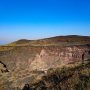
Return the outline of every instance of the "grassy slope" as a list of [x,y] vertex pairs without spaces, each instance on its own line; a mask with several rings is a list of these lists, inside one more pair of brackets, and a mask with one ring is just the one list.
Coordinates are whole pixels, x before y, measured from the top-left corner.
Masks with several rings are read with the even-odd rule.
[[90,37],[88,36],[77,36],[73,35],[75,36],[60,36],[43,39],[37,40],[28,40],[24,39],[16,41],[12,43],[2,46],[0,46],[0,51],[6,51],[14,49],[15,47],[28,46],[36,46],[34,47],[39,46],[66,46],[77,45],[81,45],[90,44]]
[[61,69],[57,68],[59,69],[53,70],[54,69],[48,70],[47,75],[43,76],[42,79],[31,84],[30,83],[30,87],[34,87],[35,89],[36,90],[90,90],[90,63],[84,65],[80,65],[76,67],[71,68],[69,67],[70,68],[65,68],[65,67]]

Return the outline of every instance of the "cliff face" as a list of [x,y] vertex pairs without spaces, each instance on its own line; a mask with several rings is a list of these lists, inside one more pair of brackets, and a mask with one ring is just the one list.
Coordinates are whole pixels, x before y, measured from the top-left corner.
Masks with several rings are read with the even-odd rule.
[[29,71],[36,70],[46,70],[50,68],[61,67],[64,65],[70,64],[71,63],[78,62],[78,61],[83,63],[84,61],[89,59],[90,57],[90,46],[85,45],[79,46],[79,45],[77,46],[73,46],[63,47],[55,46],[39,47],[17,47],[8,52],[3,52],[3,53],[1,52],[0,60],[6,64],[8,68],[8,69],[12,70],[19,69],[26,69],[26,67]]
[[70,47],[63,47],[51,48],[47,47],[49,48],[45,48],[41,49],[40,54],[37,54],[34,59],[31,63],[29,67],[33,69],[42,70],[46,70],[50,68],[61,67],[61,66],[76,62],[82,62],[83,64],[84,61],[89,59],[90,57],[90,48],[89,50],[90,47],[82,46],[74,46]]

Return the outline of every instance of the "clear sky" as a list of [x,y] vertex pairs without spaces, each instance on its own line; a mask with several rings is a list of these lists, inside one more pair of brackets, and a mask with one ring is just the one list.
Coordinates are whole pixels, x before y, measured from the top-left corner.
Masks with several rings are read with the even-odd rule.
[[61,35],[86,35],[90,36],[90,0],[0,0],[0,43],[8,43],[15,40],[22,39],[36,39],[49,37]]

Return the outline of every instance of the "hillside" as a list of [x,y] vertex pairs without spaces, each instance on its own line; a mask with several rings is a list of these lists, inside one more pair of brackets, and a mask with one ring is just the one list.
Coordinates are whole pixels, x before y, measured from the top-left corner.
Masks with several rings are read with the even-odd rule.
[[86,63],[88,64],[78,65],[80,66],[74,66],[73,64],[73,67],[66,67],[54,69],[49,69],[46,75],[44,76],[39,80],[35,80],[34,82],[30,82],[29,84],[29,88],[37,90],[90,90],[90,63]]
[[84,44],[90,44],[90,37],[88,36],[80,36],[74,35],[70,35],[68,36],[58,36],[44,39],[36,40],[30,40],[22,39],[17,41],[7,45],[10,46],[29,46],[27,45],[32,46],[53,46],[51,45],[56,46],[63,46],[72,45],[76,45],[81,44],[79,45]]
[[[48,77],[48,70],[52,69],[51,68],[55,70],[58,68],[66,67],[71,67],[76,66],[74,68],[78,67],[78,65],[84,64],[86,65],[85,68],[85,72],[89,73],[90,67],[89,68],[86,64],[89,60],[90,62],[90,37],[88,36],[81,36],[72,35],[68,36],[60,36],[49,38],[37,40],[29,40],[23,39],[4,46],[0,46],[0,90],[22,90],[22,88],[28,83],[31,87],[31,82],[36,85],[36,83],[35,81],[40,81],[41,79],[41,83],[43,81],[42,77],[44,76]],[[50,80],[49,82],[51,86],[49,87],[53,87]],[[81,68],[80,70],[84,70],[82,65]],[[53,79],[53,78],[50,73],[50,75],[51,79],[49,80]],[[46,89],[49,90],[54,90],[52,89]],[[64,85],[61,82],[62,86]],[[63,90],[67,90],[65,89],[60,89]],[[76,72],[76,69],[75,71],[72,72]],[[73,80],[71,79],[70,79],[71,81]],[[68,82],[66,81],[65,81],[66,83]],[[74,83],[74,82],[75,81],[71,82]],[[56,85],[55,87],[58,85],[54,84]],[[78,71],[79,73],[79,68]],[[88,67],[88,69],[86,68]],[[67,69],[66,71],[68,71]],[[36,82],[38,83],[40,82]],[[37,90],[36,88],[35,90]],[[42,88],[41,90],[43,90]],[[56,88],[55,90],[57,90]],[[72,90],[74,90],[73,88]],[[71,73],[71,70],[70,71]],[[54,72],[53,73],[54,75]],[[76,85],[76,82],[75,83]]]

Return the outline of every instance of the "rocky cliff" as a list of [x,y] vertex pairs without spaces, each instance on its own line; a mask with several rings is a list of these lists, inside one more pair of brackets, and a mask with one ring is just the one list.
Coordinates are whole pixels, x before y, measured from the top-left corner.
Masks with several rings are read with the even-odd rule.
[[12,70],[17,69],[26,69],[26,68],[30,70],[35,70],[33,69],[42,70],[47,69],[55,67],[60,67],[67,64],[76,62],[80,61],[78,62],[83,62],[88,59],[90,58],[90,46],[88,45],[77,45],[75,46],[60,47],[58,46],[48,46],[44,47],[46,46],[40,47],[16,47],[9,51],[4,52],[0,52],[0,60],[6,64],[8,68],[8,69]]
[[42,70],[48,70],[50,68],[61,67],[61,66],[69,64],[69,63],[80,62],[84,63],[84,61],[89,59],[90,57],[90,47],[86,46],[73,46],[69,47],[51,47],[53,48],[49,47],[46,47],[41,49],[39,54],[36,54],[35,58],[34,58],[29,67],[33,69]]

